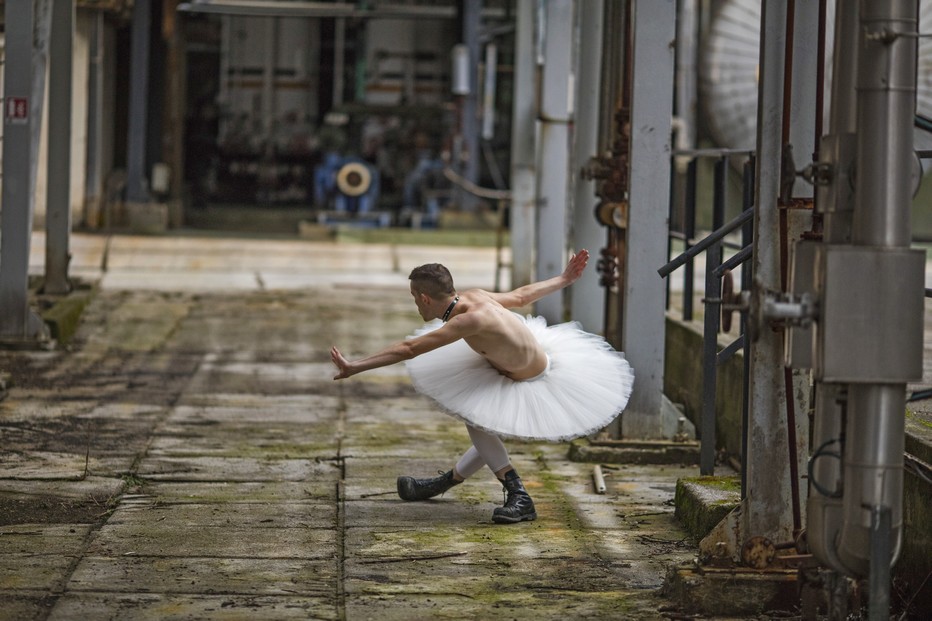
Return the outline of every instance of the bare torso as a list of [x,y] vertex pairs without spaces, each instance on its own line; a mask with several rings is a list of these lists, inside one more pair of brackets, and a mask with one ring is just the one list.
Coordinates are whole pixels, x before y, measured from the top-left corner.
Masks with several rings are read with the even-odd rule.
[[474,289],[461,293],[456,314],[467,313],[477,322],[478,329],[471,335],[464,339],[471,348],[489,361],[491,365],[504,375],[515,380],[524,380],[536,377],[547,368],[547,355],[520,317],[491,298],[485,291]]

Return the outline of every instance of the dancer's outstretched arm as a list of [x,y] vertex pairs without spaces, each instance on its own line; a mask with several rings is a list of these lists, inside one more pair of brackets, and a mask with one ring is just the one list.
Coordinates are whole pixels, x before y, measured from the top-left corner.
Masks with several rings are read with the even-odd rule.
[[404,361],[446,345],[475,333],[479,327],[475,318],[465,315],[445,323],[442,327],[417,337],[398,342],[374,354],[352,361],[348,360],[335,345],[331,350],[331,359],[338,371],[333,380],[344,379],[362,372]]
[[587,264],[590,255],[587,250],[583,249],[571,257],[562,274],[552,278],[522,286],[509,292],[499,293],[488,292],[490,296],[506,308],[514,308],[528,305],[551,293],[561,290],[579,279]]

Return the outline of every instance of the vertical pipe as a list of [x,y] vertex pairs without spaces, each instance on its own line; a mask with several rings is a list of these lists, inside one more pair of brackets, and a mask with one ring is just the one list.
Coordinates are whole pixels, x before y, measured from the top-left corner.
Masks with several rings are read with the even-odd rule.
[[45,275],[44,292],[51,294],[66,294],[72,289],[67,275],[70,252],[69,246],[71,227],[71,151],[72,125],[71,121],[72,105],[72,51],[74,36],[74,3],[70,0],[53,0],[51,20],[49,69],[47,184]]
[[[688,166],[687,174],[684,222],[684,252],[690,249],[696,233],[697,170],[697,159],[694,155]],[[683,310],[683,321],[692,321],[694,313],[694,262],[689,260],[683,268],[684,275]]]
[[[912,158],[916,81],[918,0],[895,0],[879,3],[862,0],[860,5],[857,86],[857,138],[855,204],[851,242],[856,246],[874,248],[878,251],[909,248],[911,240],[910,219],[911,199],[909,178]],[[861,383],[851,384],[848,427],[846,434],[844,516],[838,544],[839,557],[850,570],[861,575],[877,571],[877,564],[888,560],[865,558],[865,551],[870,550],[871,510],[886,508],[890,511],[891,562],[897,557],[902,528],[902,503],[905,395],[906,380],[901,383]],[[904,296],[922,296],[921,283],[904,283]],[[889,300],[889,304],[900,304],[902,300]]]
[[[577,89],[574,129],[573,160],[570,170],[578,170],[593,156],[598,154],[600,98],[603,44],[603,22],[604,0],[590,0],[576,3],[578,18],[579,53],[576,65]],[[572,217],[572,244],[575,250],[586,247],[595,255],[604,240],[605,232],[594,216],[596,200],[596,184],[594,180],[587,180],[575,173],[574,178]],[[587,269],[569,291],[571,302],[571,318],[580,322],[584,329],[593,333],[601,332],[604,322],[604,305],[596,302],[605,297],[605,290],[600,286],[598,269]]]
[[[820,140],[820,160],[834,168],[830,183],[817,188],[814,209],[823,216],[823,239],[826,244],[843,244],[849,240],[853,208],[853,196],[849,181],[852,177],[854,134],[856,127],[856,100],[855,81],[857,65],[858,0],[838,0],[836,4],[834,32],[834,47],[830,106],[829,133]],[[810,458],[809,496],[807,502],[807,539],[815,557],[825,564],[841,572],[847,571],[836,553],[837,537],[842,521],[842,449],[844,441],[844,408],[847,401],[847,388],[843,385],[817,381],[815,385],[815,410],[811,436],[814,453]]]
[[728,161],[727,156],[721,156],[716,162],[714,166],[713,220],[712,226],[712,230],[716,231],[723,227],[725,223],[725,211],[727,203],[727,183]]
[[236,109],[230,95],[230,86],[236,64],[234,60],[231,42],[235,17],[223,14],[220,18],[220,60],[218,86],[219,90],[217,103],[221,109],[226,109],[230,114],[220,114],[218,121],[218,143],[222,144],[226,142],[227,135],[230,130],[228,117],[239,115],[241,111]]
[[103,189],[103,167],[104,85],[103,57],[104,53],[104,16],[102,12],[96,12],[92,18],[91,33],[89,37],[89,66],[88,83],[87,158],[85,172],[85,193],[87,224],[94,228],[99,227],[102,223],[101,211],[104,204]]
[[720,241],[711,245],[706,252],[705,279],[705,306],[703,340],[703,403],[701,420],[700,475],[713,476],[716,450],[716,397],[718,336],[719,328],[720,306],[721,288],[721,282],[714,272],[721,263],[722,246]]
[[[745,337],[743,365],[741,428],[745,430],[749,428],[749,384],[750,370],[749,339],[747,327],[747,314],[741,313],[741,332]],[[755,158],[753,153],[743,165],[742,202],[742,213],[753,207],[755,193],[754,188]],[[748,454],[747,433],[741,433],[741,499],[745,499],[747,487],[747,458]],[[750,291],[753,280],[752,266],[750,262],[745,262],[741,269],[741,291]],[[742,228],[742,247],[747,247],[753,243],[753,222],[747,222]]]
[[[851,239],[854,245],[879,251],[908,249],[911,241],[910,220],[911,196],[909,178],[912,155],[912,125],[915,108],[916,83],[918,0],[892,0],[881,3],[861,1],[859,14],[857,85],[857,137],[855,205]],[[843,522],[838,541],[838,555],[850,574],[863,575],[878,572],[879,563],[892,562],[898,554],[902,528],[904,417],[906,402],[906,380],[888,383],[852,383],[849,389],[848,428],[845,435]],[[873,524],[871,511],[890,510],[888,535],[892,551],[889,558],[869,558]],[[903,296],[922,296],[921,282],[903,282]],[[888,304],[901,304],[903,300],[889,300]]]
[[[461,124],[465,155],[461,175],[475,184],[479,181],[479,173],[480,151],[479,147],[480,131],[478,119],[478,69],[480,54],[480,35],[482,0],[462,0],[462,41],[469,50],[469,92],[462,97]],[[475,210],[479,200],[469,192],[461,191],[458,198],[461,208],[467,211]]]
[[497,74],[497,45],[494,43],[488,43],[485,49],[485,68],[483,98],[482,129],[482,138],[485,140],[492,140],[494,136],[495,116],[496,80]]
[[854,142],[857,125],[857,103],[855,87],[858,48],[857,44],[859,13],[859,0],[837,0],[835,13],[834,36],[835,51],[833,59],[829,125],[829,132],[820,143],[820,160],[833,165],[832,183],[818,188],[815,199],[817,211],[823,215],[823,237],[825,244],[848,243],[850,239],[854,203],[853,192],[854,178],[853,171],[855,146]]
[[838,556],[850,574],[865,576],[870,572],[871,511],[875,507],[888,507],[891,511],[891,530],[888,535],[892,540],[893,555],[887,562],[892,562],[898,552],[902,522],[903,453],[905,447],[905,385],[893,384],[883,385],[851,384],[849,388],[848,426],[845,434],[843,520],[838,540]]
[[345,80],[345,18],[341,17],[337,17],[334,21],[335,32],[334,37],[333,83],[333,95],[332,104],[333,108],[337,108],[343,104],[343,95]]
[[[572,88],[573,48],[573,0],[549,0],[544,6],[546,21],[543,44],[544,59],[541,80],[541,103],[539,113],[540,140],[539,149],[539,169],[548,173],[538,176],[538,194],[541,199],[537,212],[537,243],[536,274],[538,281],[550,278],[562,271],[567,255],[567,203],[569,196],[569,164],[570,126],[572,118],[572,99],[568,94]],[[536,311],[551,323],[565,321],[563,295],[559,294],[544,297],[536,303]]]
[[151,0],[136,0],[133,9],[131,29],[131,55],[128,134],[127,143],[127,178],[126,201],[132,203],[147,203],[149,198],[146,176],[146,165],[149,88],[150,29],[151,19]]
[[[704,475],[713,475],[716,446],[716,396],[718,337],[720,323],[721,299],[721,280],[713,272],[722,264],[722,242],[716,242],[706,250],[705,285],[705,305],[703,343],[703,409],[701,422],[700,473]],[[727,184],[727,158],[723,156],[718,159],[714,165],[713,188],[713,230],[719,230],[724,224]]]
[[[910,221],[911,187],[909,176],[913,160],[913,136],[912,121],[915,109],[916,71],[916,38],[899,37],[889,43],[870,39],[862,34],[859,55],[857,126],[859,130],[856,171],[870,171],[877,174],[859,174],[856,182],[855,209],[852,233],[852,244],[861,246],[908,247],[911,241]],[[861,3],[861,29],[876,33],[886,28],[916,31],[915,0],[890,1],[890,17],[886,18],[880,8],[873,3]]]
[[533,258],[535,231],[536,193],[536,150],[535,129],[537,112],[536,65],[534,49],[534,32],[536,5],[535,0],[518,0],[517,9],[514,63],[514,86],[511,145],[511,181],[512,201],[510,215],[510,224],[512,259],[511,286],[517,287],[529,284],[533,278]]
[[892,525],[890,508],[886,506],[878,506],[871,509],[870,548],[871,567],[869,581],[869,605],[868,618],[872,620],[885,620],[890,618],[889,610],[890,606],[890,581],[891,577],[890,564],[885,560],[891,557],[891,553],[889,533]]
[[266,144],[271,145],[273,140],[275,124],[278,120],[276,107],[275,74],[277,65],[278,45],[278,17],[265,17],[263,21],[265,26],[264,37],[264,49],[261,104],[261,112],[263,120],[264,140]]

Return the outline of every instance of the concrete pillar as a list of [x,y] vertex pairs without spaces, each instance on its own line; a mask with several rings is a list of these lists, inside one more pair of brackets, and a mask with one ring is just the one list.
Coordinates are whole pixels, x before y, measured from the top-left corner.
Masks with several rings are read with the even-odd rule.
[[536,132],[537,100],[534,31],[536,12],[536,0],[517,0],[516,30],[514,60],[512,132],[511,149],[511,183],[512,201],[510,211],[510,224],[512,259],[511,285],[518,287],[528,284],[533,280],[536,200]]
[[[597,201],[595,180],[581,178],[580,170],[591,157],[598,155],[600,104],[603,16],[604,0],[587,0],[576,4],[580,35],[576,79],[577,88],[572,162],[570,166],[573,184],[572,227],[572,244],[574,251],[585,247],[595,256],[606,241],[606,230],[595,218],[594,211]],[[593,333],[600,333],[604,326],[604,305],[605,289],[600,285],[598,272],[592,264],[570,290],[571,318],[580,322],[584,329]]]
[[666,247],[670,193],[671,137],[674,72],[674,51],[676,4],[674,0],[636,0],[633,13],[633,86],[631,102],[631,132],[629,206],[623,301],[622,346],[635,371],[635,383],[631,398],[622,417],[622,435],[633,438],[658,438],[663,436],[661,409],[663,398],[663,381],[666,283],[656,276],[656,269],[667,262]]
[[[538,160],[540,169],[547,174],[538,176],[538,194],[540,198],[537,216],[537,240],[536,279],[543,280],[561,273],[567,258],[567,202],[569,195],[569,175],[570,125],[572,118],[573,0],[551,0],[544,4],[543,59],[541,83],[541,100],[539,112],[540,139]],[[563,295],[557,294],[540,299],[536,305],[536,312],[546,318],[549,324],[564,321]]]
[[71,125],[72,93],[72,52],[74,37],[74,3],[70,0],[53,0],[51,24],[49,71],[48,152],[46,226],[46,255],[44,291],[51,294],[63,294],[69,292],[71,287],[68,277],[68,266],[70,258],[69,246],[71,226],[71,149],[72,129]]
[[47,0],[10,0],[5,3],[5,51],[3,117],[3,155],[2,220],[0,232],[0,340],[11,342],[33,342],[47,338],[47,332],[41,319],[28,306],[28,267],[33,219],[38,150],[45,86],[46,61],[51,2]]

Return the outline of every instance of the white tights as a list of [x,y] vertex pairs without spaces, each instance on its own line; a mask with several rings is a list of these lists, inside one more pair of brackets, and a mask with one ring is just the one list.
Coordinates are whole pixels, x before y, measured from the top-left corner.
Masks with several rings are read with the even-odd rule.
[[466,424],[466,427],[473,444],[463,455],[455,466],[455,472],[464,479],[471,476],[487,465],[494,474],[510,464],[510,460],[506,449],[501,439],[497,436]]

